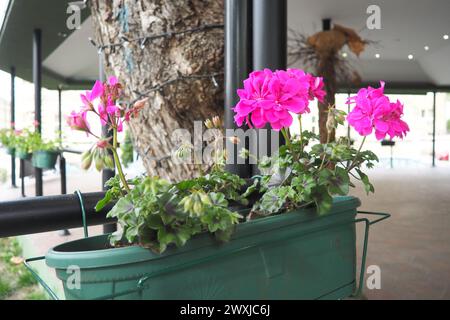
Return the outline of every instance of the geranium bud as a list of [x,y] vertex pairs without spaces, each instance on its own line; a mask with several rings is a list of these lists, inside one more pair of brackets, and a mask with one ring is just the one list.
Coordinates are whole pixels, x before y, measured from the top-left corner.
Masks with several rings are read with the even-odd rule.
[[249,150],[244,148],[242,148],[239,153],[239,156],[244,159],[245,159],[249,158],[250,154]]
[[197,202],[194,202],[193,206],[193,210],[194,216],[199,216],[201,215],[203,210],[203,206],[202,206],[201,202],[195,201]]
[[213,122],[210,120],[212,119],[208,119],[204,121],[205,127],[209,129],[212,129],[214,126]]
[[135,109],[137,111],[141,110],[144,107],[146,102],[147,102],[148,98],[144,98],[144,99],[139,100],[134,103],[133,105],[133,109]]
[[210,205],[212,204],[211,201],[210,197],[205,193],[201,192],[203,193],[198,194],[200,195],[200,199],[203,204]]
[[231,136],[233,137],[229,137],[229,142],[230,140],[233,144],[237,144],[241,141],[240,140],[237,136]]
[[89,150],[84,152],[83,153],[81,157],[83,161],[85,159],[88,157],[92,156],[91,150]]
[[180,204],[183,205],[184,211],[189,212],[191,211],[192,207],[192,201],[190,197],[188,196],[186,197],[185,197],[181,200]]
[[111,169],[114,169],[114,162],[113,158],[109,155],[108,155],[103,158],[104,163],[106,166],[107,167]]
[[102,157],[98,156],[95,160],[95,166],[97,170],[97,171],[101,171],[103,169],[104,165]]
[[334,114],[332,111],[333,110],[329,110],[327,118],[326,126],[328,133],[331,133],[336,127],[336,122]]
[[101,149],[105,149],[108,145],[108,141],[104,139],[100,139],[102,140],[98,140],[96,144],[97,147]]
[[212,119],[212,121],[214,125],[215,128],[220,128],[222,127],[222,123],[221,119],[217,116],[214,116]]
[[88,170],[90,167],[92,163],[92,159],[93,159],[92,153],[89,152],[87,156],[82,159],[81,168],[84,170]]

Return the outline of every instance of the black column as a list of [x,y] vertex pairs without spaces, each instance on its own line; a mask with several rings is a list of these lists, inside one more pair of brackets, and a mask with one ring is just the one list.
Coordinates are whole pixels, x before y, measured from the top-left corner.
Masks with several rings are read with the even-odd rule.
[[436,124],[436,91],[434,91],[433,94],[433,111],[432,130],[432,167],[435,167],[435,159],[436,155],[435,154],[435,150]]
[[[251,39],[251,0],[226,0],[225,3],[225,107],[225,129],[235,129],[237,128],[234,122],[234,113],[231,108],[238,102],[237,89],[243,87],[243,80],[245,80],[251,70]],[[251,166],[248,164],[237,164],[237,159],[238,149],[227,139],[226,141],[227,149],[234,148],[233,159],[229,159],[233,163],[227,164],[226,170],[242,177],[251,177]]]
[[329,18],[325,18],[327,19],[322,19],[322,30],[324,31],[331,30],[331,19]]
[[[102,172],[102,190],[106,190],[105,183],[111,178],[115,176],[115,170],[107,169],[103,169]],[[103,63],[104,63],[103,53],[99,52],[98,56],[99,66],[99,80],[103,82],[105,82],[105,76],[104,67]],[[103,225],[103,232],[106,233],[111,233],[117,230],[117,228],[116,224],[107,224]],[[105,137],[110,137],[112,136],[112,132],[107,130],[107,126],[103,126],[105,127],[102,127],[102,136]]]
[[[41,44],[41,29],[35,29],[33,33],[33,53],[32,57],[33,67],[32,65],[35,100],[35,117],[36,125],[35,130],[41,133],[41,87],[42,67]],[[35,196],[43,196],[42,169],[35,168]]]
[[273,70],[278,69],[285,69],[287,65],[287,0],[253,0],[253,70],[268,68]]
[[[10,108],[11,116],[10,114],[11,120],[11,129],[15,130],[15,71],[15,67],[11,67],[10,71],[11,79],[11,101]],[[11,183],[12,187],[17,187],[16,184],[16,167],[15,150],[11,155]]]
[[[260,70],[267,68],[272,70],[281,69],[286,69],[287,65],[287,0],[253,0],[253,49],[253,70]],[[269,156],[273,152],[271,142],[279,139],[281,145],[285,141],[278,132],[271,130],[268,134],[266,141],[258,141],[258,146],[253,149],[259,150],[262,146],[262,144],[267,143],[266,149]],[[258,174],[257,166],[253,164],[252,169],[252,174]],[[260,131],[257,139],[264,138]],[[271,126],[267,126],[266,129],[269,130]],[[261,156],[260,151],[257,155]]]
[[57,89],[58,91],[58,136],[60,140],[62,137],[62,85],[59,85]]
[[[67,192],[66,168],[66,161],[64,157],[64,153],[62,151],[59,156],[59,160],[61,189],[61,194],[66,194]],[[58,91],[58,136],[61,141],[62,137],[62,85],[59,85],[57,89]]]

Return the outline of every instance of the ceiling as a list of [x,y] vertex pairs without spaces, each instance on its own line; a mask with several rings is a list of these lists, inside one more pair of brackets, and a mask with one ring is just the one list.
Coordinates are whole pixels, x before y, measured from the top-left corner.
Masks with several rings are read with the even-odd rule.
[[31,82],[32,76],[32,38],[34,29],[42,29],[42,51],[43,65],[42,86],[51,89],[55,89],[60,85],[74,89],[86,87],[91,79],[88,69],[97,70],[95,49],[89,43],[87,35],[92,33],[90,21],[86,21],[89,15],[89,9],[81,9],[81,29],[75,31],[69,30],[66,24],[68,3],[74,0],[3,0],[1,9],[6,11],[0,34],[0,69],[9,72],[13,65],[16,69],[16,76]]
[[[322,29],[322,19],[330,18],[334,23],[352,28],[364,38],[373,41],[358,58],[345,49],[348,54],[347,58],[358,72],[365,83],[377,82],[384,79],[391,87],[404,88],[430,88],[437,87],[448,90],[450,86],[450,39],[444,41],[443,34],[450,34],[450,0],[315,0],[288,0],[288,27],[299,32],[309,35]],[[365,24],[370,14],[366,13],[367,7],[374,4],[379,6],[381,15],[381,30],[369,30]],[[413,59],[408,59],[408,55],[413,55]],[[428,51],[424,50],[425,45],[429,47]],[[375,58],[375,54],[379,54],[379,59]]]

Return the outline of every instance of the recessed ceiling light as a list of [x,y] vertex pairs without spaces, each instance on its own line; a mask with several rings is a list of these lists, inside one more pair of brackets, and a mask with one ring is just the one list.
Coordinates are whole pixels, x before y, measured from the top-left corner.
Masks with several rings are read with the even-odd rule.
[[424,46],[424,50],[427,51],[429,50],[429,46]]
[[376,59],[379,59],[380,58],[380,54],[378,53],[376,53],[375,56]]
[[448,34],[444,34],[443,37],[444,40],[448,40],[449,39],[449,35]]
[[409,60],[412,60],[413,59],[413,55],[411,54],[409,54],[408,57]]
[[342,55],[343,58],[345,58],[349,55],[345,52],[343,52]]

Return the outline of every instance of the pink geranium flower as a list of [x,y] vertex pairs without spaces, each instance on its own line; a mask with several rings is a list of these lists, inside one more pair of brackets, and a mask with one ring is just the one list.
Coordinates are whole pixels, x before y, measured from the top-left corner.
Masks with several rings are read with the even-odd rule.
[[311,75],[308,74],[309,86],[309,94],[310,100],[314,100],[315,97],[319,102],[323,103],[324,102],[324,98],[326,94],[325,90],[323,89],[324,85],[323,78],[321,77],[315,77]]
[[[136,117],[148,99],[143,99],[138,101],[132,106],[121,105],[120,100],[123,95],[123,87],[116,77],[112,76],[104,82],[96,81],[92,89],[80,95],[83,106],[78,112],[74,111],[67,117],[67,122],[72,129],[84,131],[98,139],[102,134],[94,134],[91,130],[86,118],[87,113],[90,112],[98,117],[102,126],[106,126],[110,130],[114,130],[122,133],[124,121],[129,121],[131,117]],[[110,148],[111,146],[101,139],[97,145],[98,148]]]
[[384,89],[385,83],[381,80],[379,89],[370,87],[360,89],[356,96],[350,97],[346,103],[355,105],[354,109],[347,115],[347,121],[360,135],[365,136],[370,135],[375,129],[375,135],[378,140],[384,139],[387,133],[391,138],[398,137],[403,138],[409,130],[408,125],[401,118],[403,114],[403,105],[398,101],[395,103],[391,103],[388,97],[384,95]]
[[240,100],[233,110],[237,113],[234,118],[238,126],[242,126],[244,121],[251,127],[253,126],[249,120],[250,114],[255,111],[254,119],[252,119],[253,125],[259,128],[264,127],[265,123],[264,118],[261,114],[261,109],[270,106],[271,102],[268,97],[269,93],[269,83],[272,77],[272,70],[266,69],[263,71],[255,71],[249,74],[249,78],[244,81],[244,89],[238,89],[237,92]]
[[244,82],[244,88],[237,91],[240,100],[233,110],[236,112],[235,121],[239,127],[245,122],[251,127],[262,128],[269,123],[273,129],[278,130],[289,127],[293,121],[291,113],[300,114],[311,112],[308,106],[310,100],[316,97],[323,97],[321,79],[317,83],[316,78],[298,69],[278,70],[275,73],[268,69],[252,72]]
[[66,117],[67,123],[71,129],[89,132],[90,129],[87,120],[86,121],[87,112],[85,111],[78,112],[72,111],[71,114]]
[[118,79],[114,76],[110,76],[108,79],[108,83],[112,86],[116,85],[117,83],[118,85]]
[[80,94],[80,97],[82,102],[84,106],[84,110],[86,111],[90,111],[94,110],[93,101],[103,95],[104,91],[104,86],[101,82],[97,80],[94,85],[91,91],[86,91],[85,94]]
[[98,105],[97,112],[99,116],[100,120],[102,126],[106,125],[106,124],[108,121],[108,114],[107,110],[102,103],[99,103]]
[[403,138],[409,130],[409,127],[407,123],[401,119],[403,112],[403,104],[398,100],[394,103],[390,103],[389,106],[383,105],[379,108],[374,111],[374,118],[373,122],[375,130],[375,135],[378,140],[383,140],[388,134],[392,140],[395,137]]

